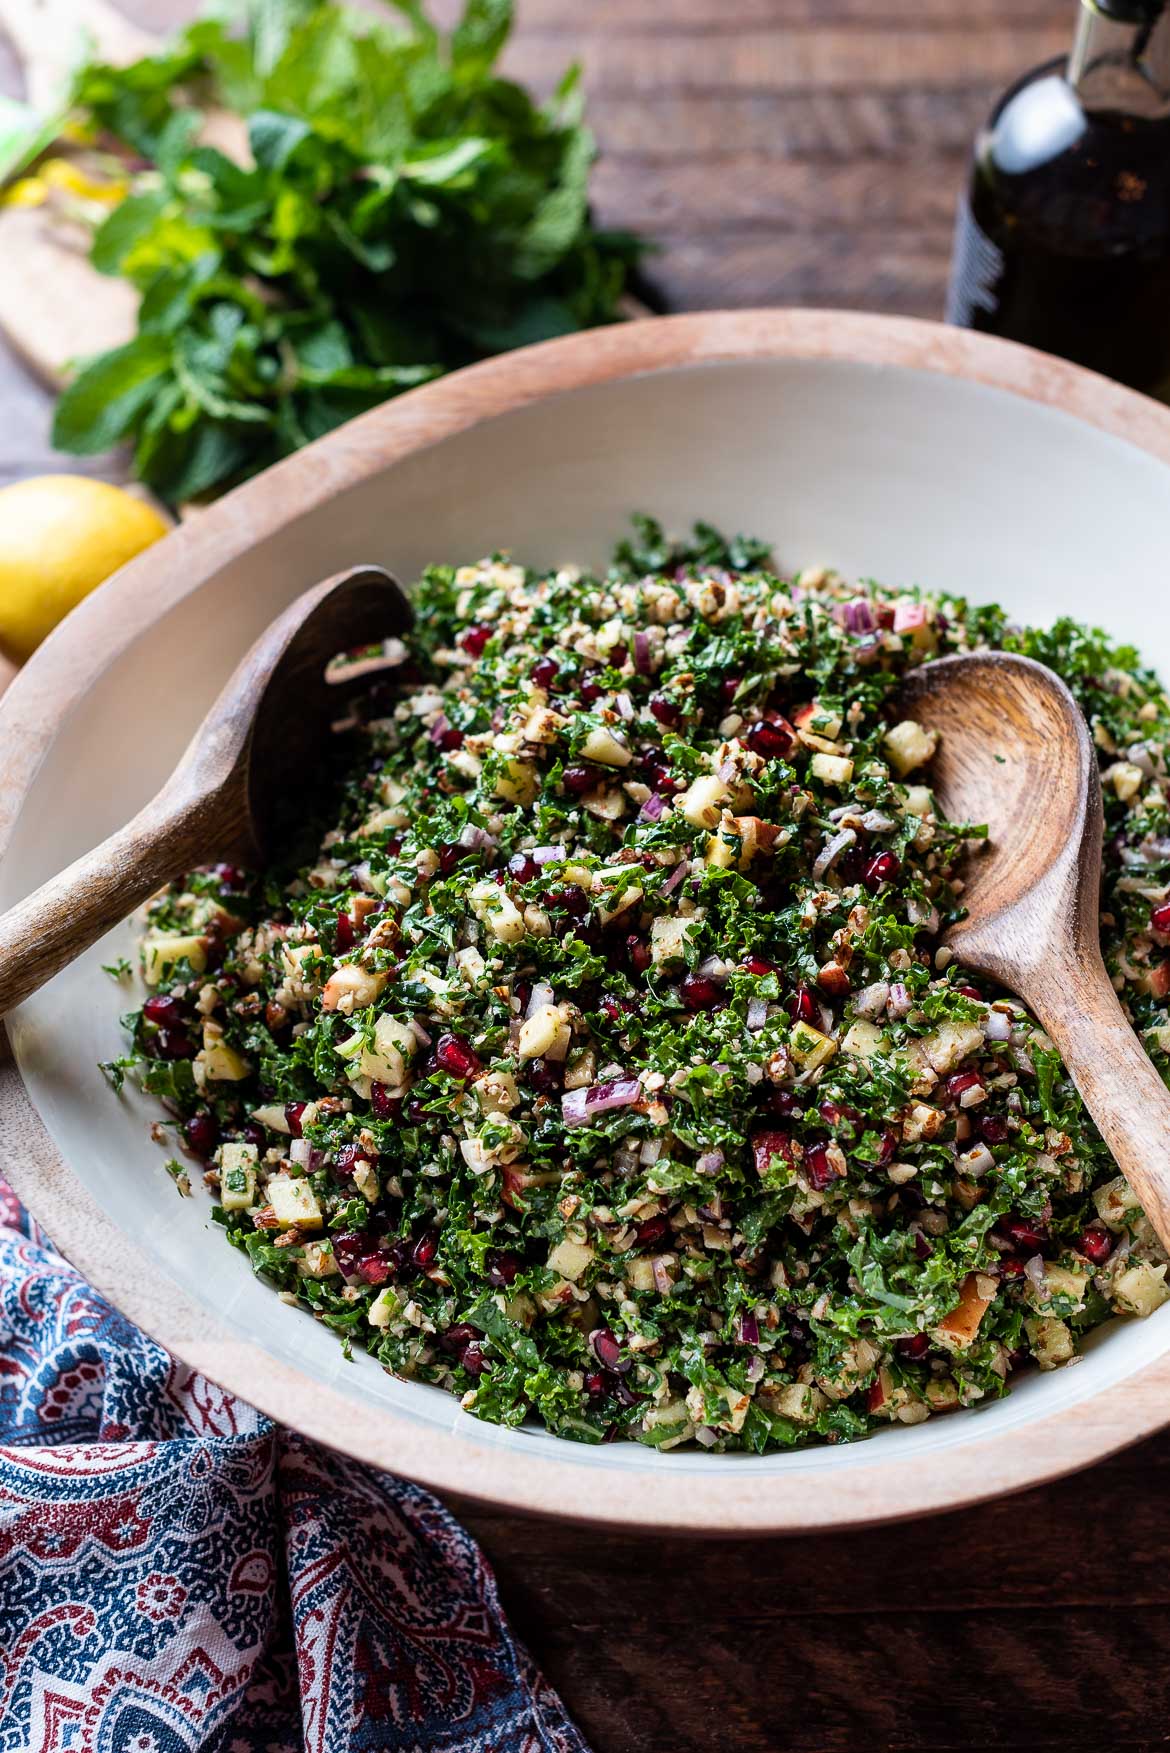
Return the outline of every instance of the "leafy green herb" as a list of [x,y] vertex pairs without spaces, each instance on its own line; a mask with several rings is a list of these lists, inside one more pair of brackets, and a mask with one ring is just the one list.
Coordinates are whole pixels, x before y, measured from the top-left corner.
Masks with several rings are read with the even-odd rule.
[[[89,455],[129,438],[138,475],[168,501],[190,499],[242,478],[391,396],[484,355],[613,320],[638,246],[631,237],[597,232],[589,220],[588,185],[594,150],[574,69],[545,106],[493,71],[513,21],[510,0],[470,0],[449,38],[433,27],[420,0],[396,0],[388,17],[361,16],[329,0],[245,0],[236,26],[216,15],[193,24],[162,52],[122,69],[91,62],[77,76],[73,105],[90,125],[148,164],[94,238],[92,257],[100,271],[128,279],[142,293],[137,338],[86,363],[58,402],[53,441],[63,450]],[[240,140],[225,151],[201,137],[203,113],[218,105],[240,117]]]

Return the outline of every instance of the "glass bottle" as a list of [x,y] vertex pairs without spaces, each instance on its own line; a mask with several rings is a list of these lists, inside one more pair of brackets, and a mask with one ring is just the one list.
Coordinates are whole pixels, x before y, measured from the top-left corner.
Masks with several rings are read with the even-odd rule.
[[1046,64],[1027,74],[1000,99],[976,143],[971,181],[958,216],[947,311],[949,322],[1002,335],[1060,355],[1163,399],[1170,399],[1170,7],[1162,0],[1083,0],[1071,58]]

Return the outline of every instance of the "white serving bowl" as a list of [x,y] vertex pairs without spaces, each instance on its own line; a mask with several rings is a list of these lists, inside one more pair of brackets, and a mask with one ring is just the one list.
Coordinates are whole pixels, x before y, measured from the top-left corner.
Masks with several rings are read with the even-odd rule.
[[[636,509],[678,528],[697,517],[772,540],[783,567],[827,562],[850,574],[966,592],[1041,623],[1066,610],[1129,637],[1170,673],[1170,605],[1161,593],[1170,539],[1170,413],[1101,379],[1021,348],[922,323],[822,311],[663,318],[550,343],[462,372],[367,415],[196,515],[74,611],[20,675],[0,706],[0,903],[7,905],[122,822],[152,794],[246,645],[290,599],[318,578],[356,561],[380,561],[409,581],[429,559],[470,559],[506,546],[522,561],[602,563]],[[0,1115],[4,1170],[64,1251],[116,1304],[186,1362],[286,1423],[361,1458],[433,1485],[516,1507],[614,1523],[704,1531],[835,1527],[958,1505],[1068,1471],[1170,1421],[1170,1309],[1098,1332],[1076,1367],[1023,1380],[1004,1402],[880,1434],[861,1444],[760,1457],[570,1445],[535,1430],[503,1431],[473,1421],[443,1392],[393,1380],[364,1355],[346,1363],[332,1334],[279,1302],[210,1223],[206,1196],[180,1200],[147,1133],[151,1104],[112,1094],[97,1065],[120,1051],[119,1015],[132,1000],[101,968],[133,947],[124,925],[8,1019],[17,1068],[4,1071]]]

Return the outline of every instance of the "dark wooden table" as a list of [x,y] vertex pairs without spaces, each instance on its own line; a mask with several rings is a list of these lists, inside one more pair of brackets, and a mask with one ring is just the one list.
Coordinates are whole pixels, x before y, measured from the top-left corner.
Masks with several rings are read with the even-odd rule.
[[[841,1537],[713,1543],[608,1535],[455,1504],[492,1559],[512,1618],[599,1753],[819,1753],[992,1748],[1083,1753],[1162,1746],[1170,1739],[1170,1518],[1170,1435],[1054,1487],[957,1515]],[[602,156],[595,187],[602,220],[650,230],[663,244],[651,273],[671,308],[776,302],[855,306],[935,316],[941,311],[954,202],[971,138],[994,91],[1030,64],[1062,51],[1072,27],[1072,0],[517,0],[522,24],[508,58],[514,73],[547,88],[569,59],[583,59]],[[47,399],[12,360],[0,359],[0,480],[64,465],[47,448]],[[162,24],[191,10],[185,0],[124,0],[140,24]]]

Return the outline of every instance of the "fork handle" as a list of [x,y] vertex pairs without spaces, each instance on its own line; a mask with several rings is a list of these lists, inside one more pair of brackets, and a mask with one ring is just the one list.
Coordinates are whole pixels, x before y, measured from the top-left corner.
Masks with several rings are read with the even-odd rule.
[[1170,1092],[1126,1017],[1100,956],[1086,956],[1031,983],[1026,997],[1059,1052],[1105,1142],[1163,1244],[1170,1250]]

